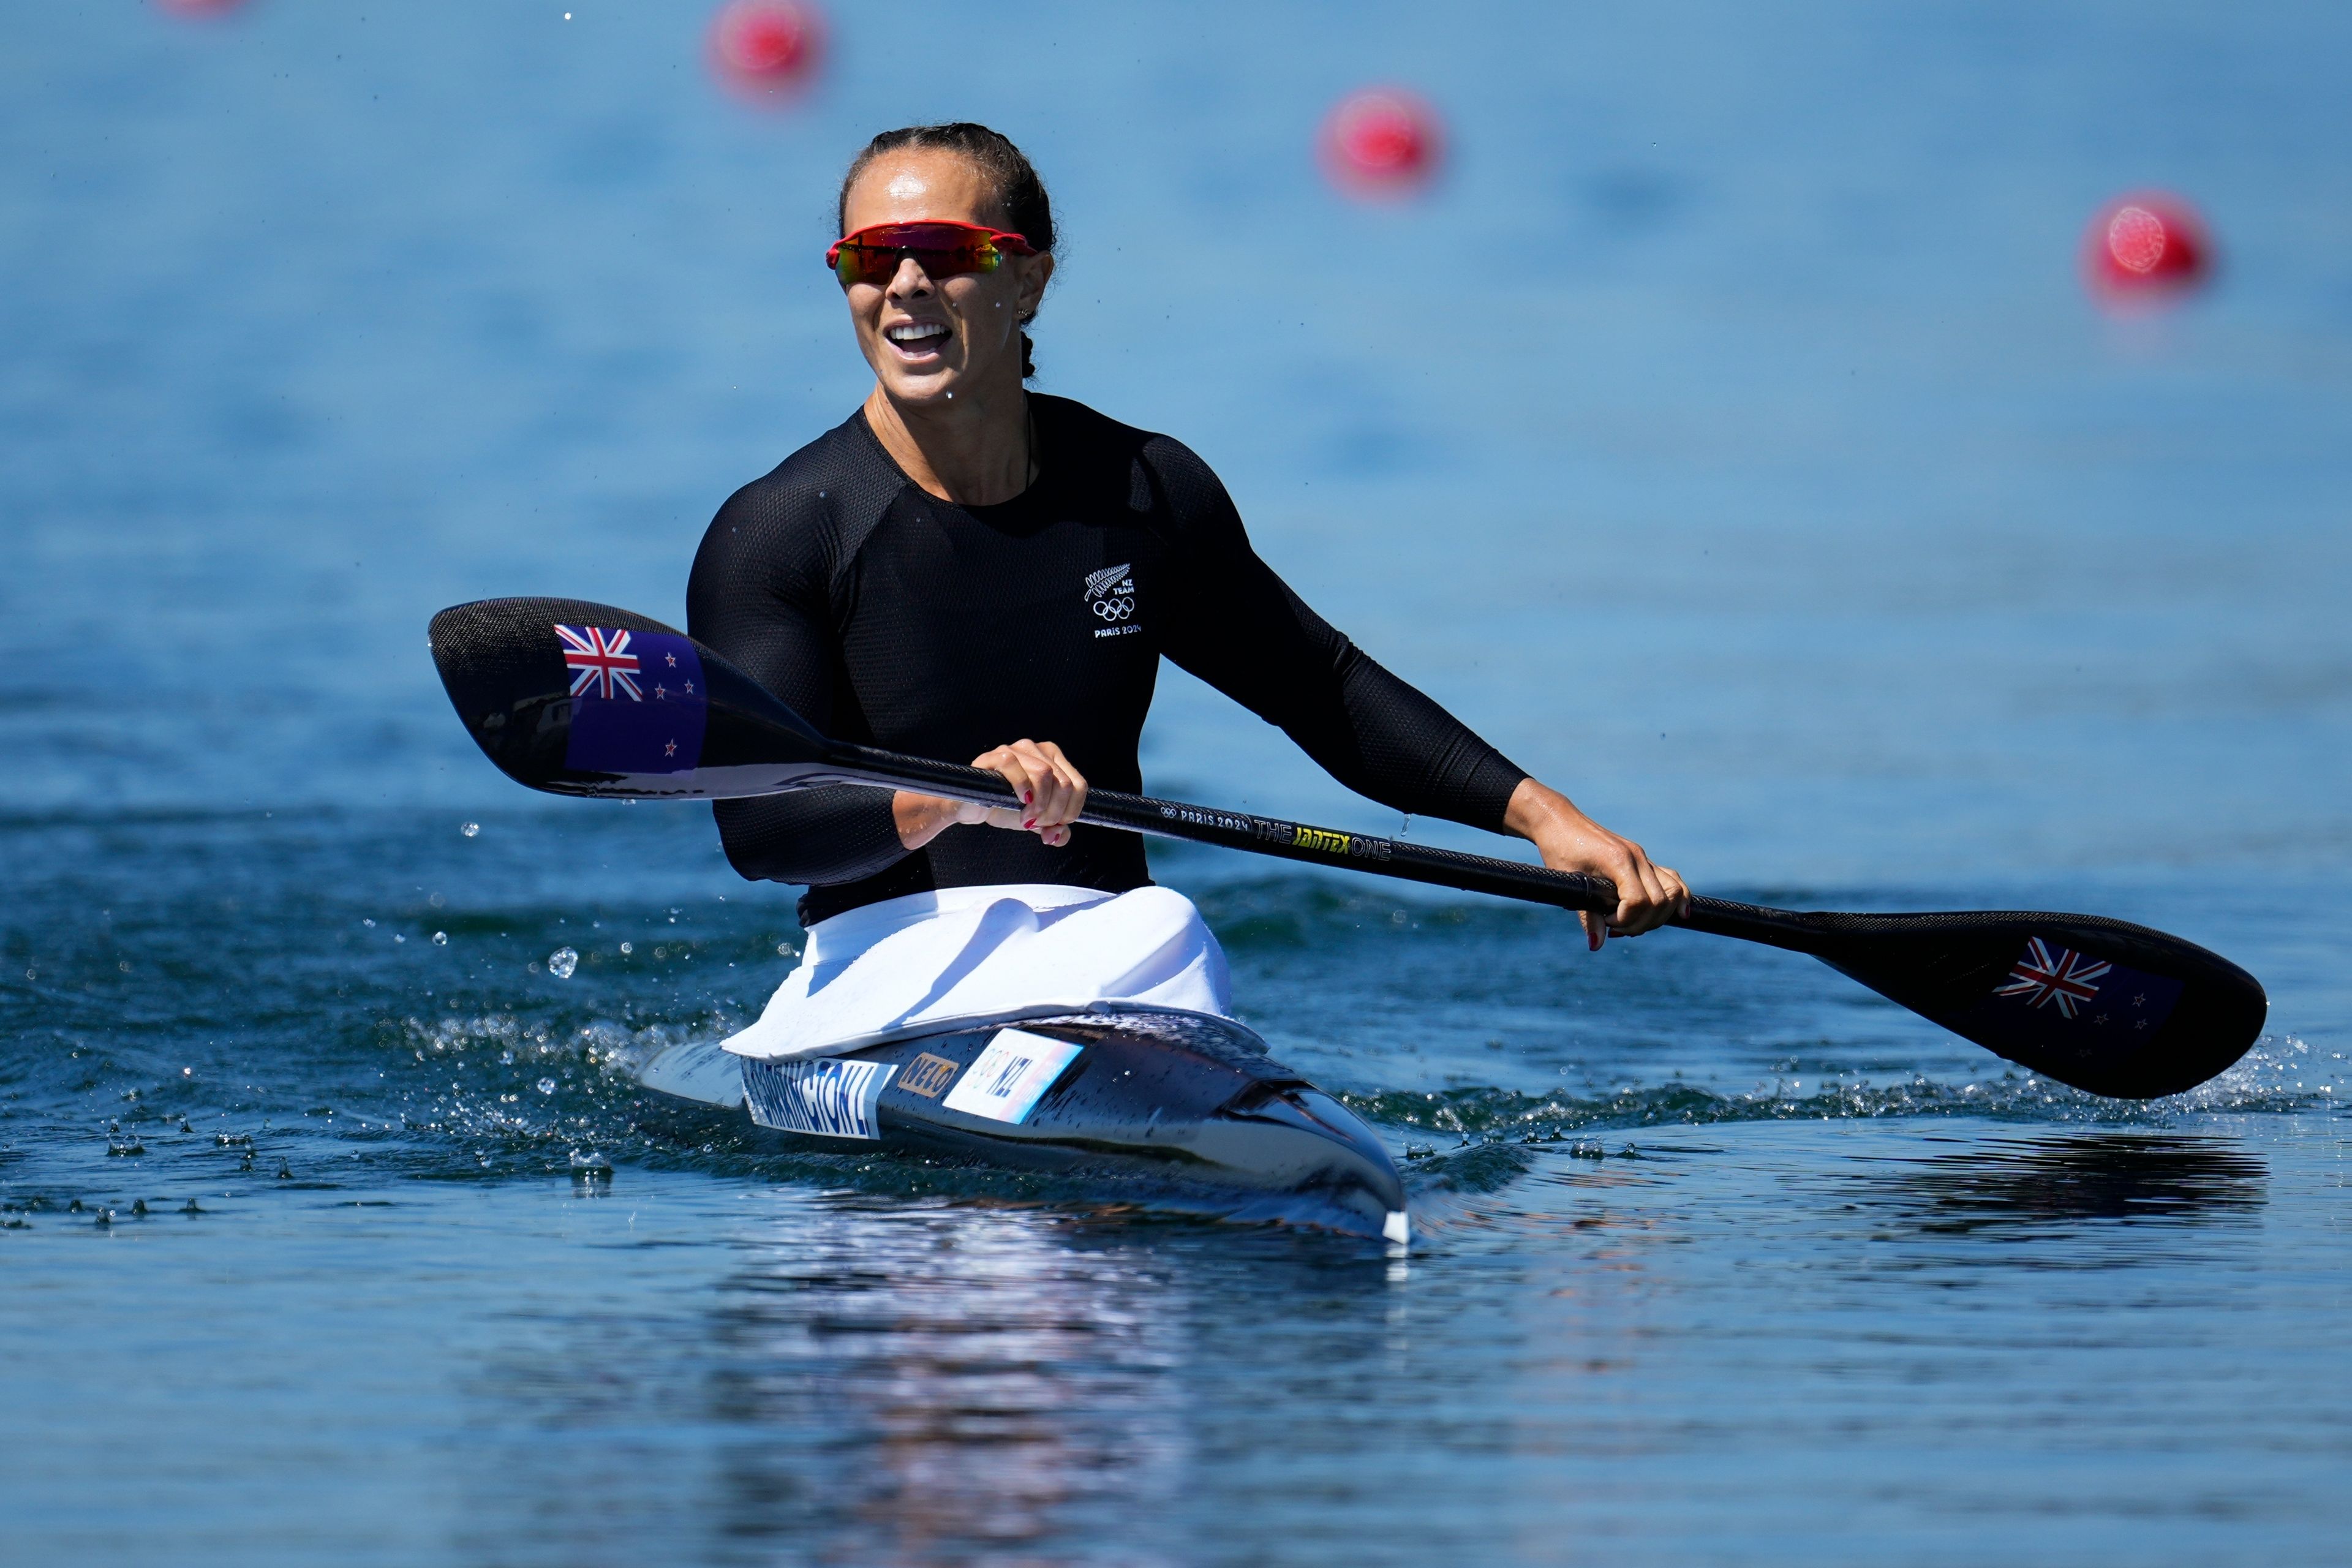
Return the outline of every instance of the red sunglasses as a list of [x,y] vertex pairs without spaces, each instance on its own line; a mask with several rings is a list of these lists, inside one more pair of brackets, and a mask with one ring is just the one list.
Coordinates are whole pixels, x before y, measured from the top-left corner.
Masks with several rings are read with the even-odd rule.
[[933,279],[996,270],[1004,253],[1032,256],[1037,252],[1022,235],[958,222],[929,221],[871,226],[838,239],[826,252],[825,259],[844,287],[861,282],[878,286],[887,285],[897,273],[901,258],[911,255]]

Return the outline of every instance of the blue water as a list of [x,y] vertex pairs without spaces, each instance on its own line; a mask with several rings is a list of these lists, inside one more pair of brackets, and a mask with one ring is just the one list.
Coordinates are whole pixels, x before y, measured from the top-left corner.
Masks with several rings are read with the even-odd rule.
[[[707,80],[699,7],[268,0],[201,26],[127,1],[43,0],[11,16],[0,101],[0,1548],[23,1563],[2336,1563],[2351,1517],[2352,1131],[2352,14],[2293,5],[1293,6],[838,8],[827,76],[796,110],[757,112]],[[850,409],[865,384],[819,254],[838,167],[875,128],[951,114],[999,123],[1044,166],[1071,239],[1037,336],[1043,386],[1187,439],[1221,469],[1275,564],[1338,625],[1706,890],[1811,908],[2063,907],[2144,920],[2231,954],[2270,988],[2270,1031],[2238,1069],[2178,1100],[2123,1105],[2051,1088],[1795,957],[1671,932],[1586,956],[1558,914],[1161,847],[1157,874],[1196,897],[1233,952],[1243,1010],[1286,1058],[1374,1119],[1408,1170],[1413,1249],[1182,1219],[879,1160],[781,1161],[642,1118],[628,1064],[754,1012],[800,942],[786,890],[734,879],[702,811],[543,801],[497,778],[451,721],[423,646],[435,608],[494,593],[578,594],[677,620],[690,550],[719,499]],[[1495,845],[1347,797],[1266,728],[1171,671],[1146,741],[1150,788],[1466,847]],[[2082,297],[2074,249],[2099,202],[2151,184],[2199,201],[2220,241],[2215,285],[2179,311],[2112,319]],[[1358,209],[1322,187],[1308,149],[1318,113],[1349,86],[1397,79],[1442,106],[1454,156],[1424,201]]]

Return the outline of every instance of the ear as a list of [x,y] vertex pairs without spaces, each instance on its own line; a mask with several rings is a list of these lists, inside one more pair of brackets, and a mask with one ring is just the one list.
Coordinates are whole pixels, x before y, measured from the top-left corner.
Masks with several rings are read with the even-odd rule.
[[1055,269],[1055,258],[1051,252],[1016,258],[1023,264],[1016,300],[1019,321],[1025,323],[1035,314]]

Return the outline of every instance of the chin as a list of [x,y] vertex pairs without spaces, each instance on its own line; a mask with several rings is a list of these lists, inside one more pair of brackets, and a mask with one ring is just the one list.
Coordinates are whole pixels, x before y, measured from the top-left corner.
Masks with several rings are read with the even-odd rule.
[[898,403],[917,406],[951,402],[950,394],[960,393],[967,378],[955,369],[913,370],[896,365],[890,365],[877,374],[888,396]]
[[898,405],[916,408],[952,406],[957,398],[958,389],[951,379],[926,380],[915,383],[885,383],[886,392]]

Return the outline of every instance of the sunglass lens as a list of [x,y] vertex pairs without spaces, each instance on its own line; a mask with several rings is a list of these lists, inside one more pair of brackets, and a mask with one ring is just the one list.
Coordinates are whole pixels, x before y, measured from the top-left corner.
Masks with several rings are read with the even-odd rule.
[[877,286],[887,285],[897,273],[902,257],[912,256],[929,276],[936,279],[969,274],[993,272],[1001,261],[1001,253],[991,244],[942,248],[914,247],[894,247],[843,244],[838,252],[835,269],[843,286],[862,282]]

